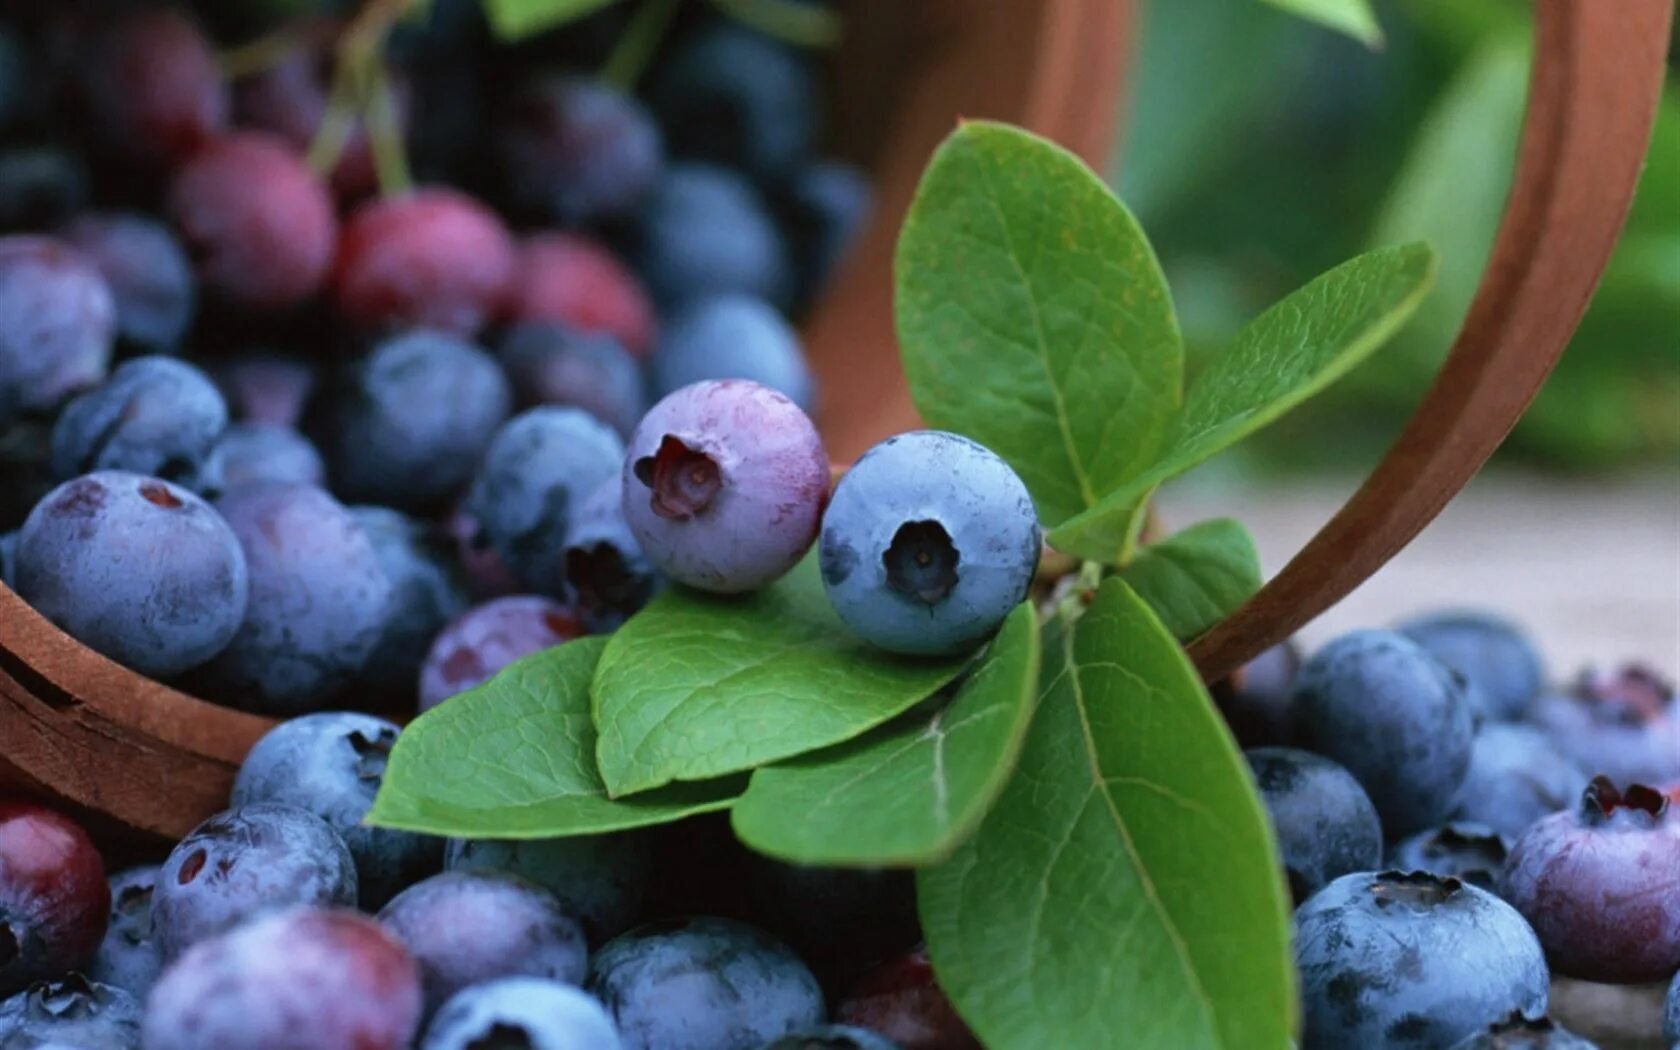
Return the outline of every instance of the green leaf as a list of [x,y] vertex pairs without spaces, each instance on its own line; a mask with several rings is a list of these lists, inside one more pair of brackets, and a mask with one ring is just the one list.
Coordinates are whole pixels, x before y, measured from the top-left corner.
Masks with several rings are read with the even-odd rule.
[[946,864],[918,873],[920,911],[933,966],[960,1014],[992,1050],[1037,1050],[1044,1047],[1217,1048],[1287,1047],[1295,1013],[1288,903],[1269,826],[1243,759],[1183,652],[1143,601],[1119,579],[1110,578],[1075,628],[1046,632],[1046,687],[1015,774],[976,834]]
[[517,40],[555,28],[588,15],[613,4],[617,0],[484,0],[488,20],[495,35],[502,40]]
[[1148,603],[1176,639],[1188,641],[1216,624],[1254,594],[1262,583],[1258,554],[1252,537],[1238,521],[1218,518],[1192,526],[1163,541],[1145,546],[1121,572],[1122,578]]
[[940,862],[973,831],[1014,767],[1028,723],[1040,665],[1039,631],[1031,604],[1022,604],[1009,617],[978,666],[949,705],[929,719],[895,723],[841,747],[758,770],[731,814],[737,837],[755,850],[798,864],[834,866],[915,866]]
[[1126,532],[1134,525],[1137,506],[1161,483],[1192,468],[1274,420],[1341,377],[1375,351],[1405,323],[1431,286],[1435,268],[1435,253],[1425,244],[1411,244],[1370,251],[1329,270],[1266,310],[1239,332],[1231,346],[1200,375],[1187,394],[1184,408],[1174,421],[1166,452],[1154,466],[1104,499],[1101,504],[1050,532],[1050,543],[1059,549],[1091,559],[1110,560],[1126,547]]
[[935,153],[902,229],[896,256],[896,316],[905,369],[915,405],[930,426],[960,432],[998,453],[1023,477],[1045,522],[1060,522],[1092,506],[1155,460],[1178,402],[1182,378],[1182,345],[1169,294],[1154,253],[1134,219],[1094,174],[1074,155],[1026,132],[993,122],[965,122]]
[[706,780],[844,742],[896,717],[949,682],[962,669],[964,659],[929,660],[895,656],[867,645],[844,627],[825,597],[814,552],[780,581],[746,596],[717,596],[673,586],[623,626],[608,642],[592,687],[600,773],[614,798],[680,780]]
[[681,785],[618,802],[609,799],[594,766],[595,733],[590,715],[588,688],[607,639],[591,636],[519,660],[486,683],[423,714],[404,730],[390,756],[382,787],[366,820],[374,825],[459,837],[537,838],[601,833],[669,822],[689,815],[727,808],[745,787],[745,778]]
[[1266,0],[1273,5],[1300,17],[1343,33],[1374,49],[1382,46],[1384,42],[1383,32],[1371,7],[1370,0]]

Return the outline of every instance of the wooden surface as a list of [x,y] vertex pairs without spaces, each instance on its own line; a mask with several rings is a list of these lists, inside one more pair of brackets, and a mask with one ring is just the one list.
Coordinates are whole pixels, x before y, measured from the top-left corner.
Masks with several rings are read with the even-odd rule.
[[1535,61],[1515,181],[1487,269],[1450,356],[1401,435],[1368,480],[1304,549],[1246,605],[1189,647],[1205,678],[1216,680],[1317,617],[1379,569],[1425,527],[1482,466],[1521,416],[1573,335],[1619,236],[1644,158],[1664,72],[1673,0],[1537,0]]

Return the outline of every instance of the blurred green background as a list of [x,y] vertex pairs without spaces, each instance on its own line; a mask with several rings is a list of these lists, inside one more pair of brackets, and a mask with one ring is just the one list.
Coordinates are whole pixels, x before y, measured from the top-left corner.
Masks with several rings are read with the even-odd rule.
[[[1442,256],[1438,284],[1408,328],[1369,363],[1235,453],[1232,469],[1273,471],[1363,466],[1381,454],[1421,395],[1457,331],[1489,253],[1511,177],[1525,97],[1532,23],[1523,0],[1397,0],[1377,6],[1386,39],[1379,50],[1249,0],[1149,0],[1115,171],[1117,190],[1150,232],[1176,297],[1193,369],[1225,345],[1244,321],[1318,273],[1367,247],[1423,238]],[[1582,327],[1539,398],[1499,456],[1565,471],[1595,471],[1680,461],[1680,86],[1671,42],[1669,76],[1647,165],[1626,231]]]

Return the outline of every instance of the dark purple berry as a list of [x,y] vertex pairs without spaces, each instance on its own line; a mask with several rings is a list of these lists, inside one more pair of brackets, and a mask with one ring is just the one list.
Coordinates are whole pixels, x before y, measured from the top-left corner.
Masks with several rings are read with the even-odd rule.
[[179,347],[194,317],[196,302],[196,280],[184,248],[165,224],[145,216],[129,213],[85,215],[72,223],[61,233],[65,240],[87,257],[105,278],[115,300],[117,334],[125,343],[146,352],[171,352]]
[[109,287],[90,261],[61,241],[48,237],[14,236],[0,238],[0,425],[8,424],[21,413],[44,413],[54,410],[69,396],[94,385],[104,378],[111,356],[115,325],[115,306]]
[[316,366],[299,359],[270,354],[255,353],[213,363],[207,366],[223,391],[234,419],[252,423],[295,426],[302,417],[303,410],[316,383]]
[[925,949],[920,948],[877,966],[850,990],[834,1011],[838,1022],[877,1032],[893,1040],[905,1050],[981,1050],[981,1044],[957,1014],[943,990],[938,985]]
[[517,323],[561,325],[574,330],[611,336],[636,358],[644,358],[651,352],[656,328],[655,310],[638,278],[602,245],[580,234],[548,230],[527,236],[519,246],[519,270],[509,317]]
[[498,870],[517,875],[551,892],[568,914],[578,918],[593,943],[600,943],[625,931],[641,914],[654,870],[653,842],[646,832],[629,832],[529,840],[450,840],[444,865],[450,870]]
[[526,83],[500,110],[496,139],[510,199],[527,212],[571,227],[625,216],[641,201],[658,177],[664,161],[660,131],[649,113],[634,97],[598,80],[550,75]]
[[65,816],[41,806],[16,800],[0,800],[0,995],[10,995],[36,981],[55,977],[66,971],[82,967],[92,959],[106,928],[109,897],[103,863],[97,850],[83,829]]
[[419,686],[419,709],[424,712],[453,696],[482,684],[514,661],[581,636],[584,629],[575,611],[554,601],[537,596],[517,595],[496,599],[467,611],[437,635],[422,665]]
[[525,323],[510,330],[502,340],[497,354],[511,381],[518,402],[522,409],[542,405],[572,406],[584,410],[627,437],[645,413],[647,401],[640,367],[618,341],[607,334],[582,332],[557,323]]
[[1294,685],[1302,660],[1298,646],[1291,640],[1267,649],[1226,680],[1215,685],[1212,694],[1233,734],[1244,747],[1296,747],[1299,741],[1294,704]]
[[85,67],[88,71],[87,95],[96,126],[105,139],[126,157],[159,168],[183,160],[226,124],[228,104],[226,90],[210,41],[184,10],[173,6],[139,8],[102,26]]

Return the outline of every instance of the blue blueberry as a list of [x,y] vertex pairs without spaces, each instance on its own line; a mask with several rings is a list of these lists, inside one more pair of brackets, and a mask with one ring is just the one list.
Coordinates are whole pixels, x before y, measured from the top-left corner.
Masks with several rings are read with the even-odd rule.
[[287,425],[262,423],[233,423],[225,430],[213,454],[210,474],[214,488],[223,491],[254,482],[280,482],[321,486],[326,480],[325,466],[315,446],[299,432]]
[[0,584],[16,589],[15,568],[15,554],[19,533],[18,529],[0,535]]
[[651,409],[633,434],[623,463],[624,517],[647,557],[671,579],[715,593],[737,593],[755,589],[780,577],[799,561],[815,539],[829,484],[827,453],[812,421],[788,397],[745,379],[697,383],[668,395]]
[[164,960],[173,960],[192,944],[228,929],[260,913],[290,904],[354,905],[358,893],[354,860],[339,834],[321,818],[295,806],[259,803],[230,809],[205,820],[177,844],[163,863],[151,896],[153,937]]
[[1453,818],[1481,823],[1512,840],[1541,818],[1573,805],[1586,785],[1589,777],[1551,743],[1545,734],[1532,726],[1491,722],[1480,729],[1473,744],[1470,765],[1454,809]]
[[1455,821],[1436,828],[1420,832],[1396,844],[1391,852],[1389,867],[1405,871],[1423,871],[1443,877],[1454,877],[1492,892],[1509,850],[1509,841],[1488,826],[1464,821]]
[[178,348],[194,318],[196,303],[196,279],[184,248],[165,223],[136,213],[84,215],[64,229],[62,236],[95,265],[109,286],[115,301],[117,336],[126,344],[146,352],[169,352]]
[[387,508],[367,506],[349,508],[371,541],[382,568],[392,587],[392,601],[376,647],[363,670],[360,682],[375,693],[412,699],[418,674],[435,637],[453,620],[467,611],[469,604],[464,577],[453,562],[452,544],[442,530]]
[[753,186],[733,171],[701,164],[673,164],[645,205],[636,233],[633,257],[642,276],[656,300],[669,308],[691,299],[736,291],[780,303],[789,289],[789,254],[783,238]]
[[212,455],[229,421],[226,403],[212,381],[196,367],[166,356],[144,356],[127,361],[114,370],[103,384],[75,398],[65,407],[53,430],[51,455],[54,474],[60,481],[96,470],[125,470],[157,477],[201,492],[209,488]]
[[1514,1013],[1509,1017],[1486,1028],[1453,1045],[1449,1050],[1598,1050],[1597,1045],[1567,1030],[1547,1017],[1531,1018],[1518,1013]]
[[663,397],[683,387],[703,380],[746,379],[779,391],[809,413],[814,407],[814,384],[797,333],[771,304],[747,295],[725,294],[689,302],[666,323],[650,367],[655,396]]
[[614,476],[605,481],[578,506],[567,531],[564,554],[565,580],[588,630],[601,632],[613,630],[647,603],[659,586],[659,574],[646,556],[624,517],[622,476]]
[[952,1050],[977,1050],[981,1045],[957,1013],[937,981],[925,947],[920,947],[879,963],[856,982],[836,1006],[835,1017],[838,1022],[865,1028],[911,1047],[934,1047]]
[[1666,999],[1664,1017],[1664,1038],[1670,1043],[1671,1047],[1680,1046],[1680,973],[1677,973],[1669,988]]
[[421,996],[417,967],[391,935],[371,919],[348,910],[304,905],[278,910],[197,943],[176,960],[162,976],[148,1000],[142,1028],[146,1050],[227,1050],[263,1048],[409,1050],[420,1028]]
[[249,423],[294,426],[300,421],[305,407],[317,384],[317,366],[311,362],[277,354],[258,352],[210,363],[206,366],[217,381],[235,419]]
[[1297,681],[1296,704],[1304,745],[1337,761],[1356,776],[1376,807],[1389,837],[1396,839],[1442,822],[1450,814],[1468,770],[1473,740],[1473,713],[1463,682],[1416,644],[1394,632],[1362,629],[1332,640],[1308,661]]
[[1295,747],[1298,742],[1294,696],[1295,681],[1301,665],[1300,651],[1293,641],[1286,641],[1264,651],[1224,682],[1216,684],[1212,694],[1233,734],[1244,747]]
[[606,945],[592,961],[588,988],[600,999],[614,1019],[627,1050],[726,1050],[757,1045],[825,1021],[824,997],[814,976],[787,947],[754,927],[728,919],[702,917],[647,925],[627,932]]
[[459,694],[484,683],[515,661],[584,635],[584,628],[576,610],[541,596],[513,594],[475,606],[449,624],[433,641],[420,668],[418,702],[422,713]]
[[115,306],[108,285],[89,261],[61,241],[47,237],[13,236],[0,238],[0,425],[10,424],[19,414],[51,412],[70,396],[101,381],[108,367],[114,342]]
[[550,75],[528,82],[499,108],[496,141],[510,200],[523,211],[570,227],[623,217],[635,208],[657,180],[665,161],[661,131],[646,108],[634,97],[597,79]]
[[661,67],[650,94],[675,155],[734,166],[768,184],[790,177],[812,154],[821,116],[815,72],[806,54],[742,25],[719,21],[710,23],[684,40]]
[[1010,611],[1026,598],[1040,554],[1041,533],[1033,503],[1022,481],[1001,458],[966,438],[940,431],[917,431],[893,437],[871,449],[841,478],[824,517],[820,549],[823,580],[834,609],[855,633],[885,650],[910,654],[953,654],[974,648],[993,634]]
[[431,1014],[462,989],[501,977],[530,976],[579,985],[585,976],[587,952],[584,934],[576,919],[567,913],[552,894],[532,883],[503,872],[455,870],[436,875],[404,890],[380,911],[377,919],[401,941],[420,967],[426,1010]]
[[344,374],[336,388],[322,392],[308,426],[326,458],[334,492],[349,501],[374,503],[410,510],[430,510],[456,494],[470,480],[493,436],[511,412],[512,396],[506,376],[489,353],[458,337],[435,331],[417,330],[389,339]]
[[1381,864],[1383,843],[1381,824],[1373,804],[1352,774],[1329,759],[1297,749],[1266,747],[1245,752],[1273,826],[1290,888],[1298,904],[1335,879],[1352,872],[1372,870]]
[[476,1050],[500,1046],[537,1050],[621,1050],[622,1044],[609,1016],[595,999],[573,986],[537,977],[510,977],[470,986],[455,994],[440,1008],[419,1045],[419,1050]]
[[846,163],[822,161],[805,166],[785,189],[779,207],[797,270],[798,283],[795,302],[808,305],[823,291],[865,227],[873,201],[872,189],[863,171]]
[[1533,1017],[1545,1013],[1550,982],[1544,956],[1532,930],[1515,910],[1490,893],[1459,881],[1422,873],[1354,873],[1335,880],[1297,909],[1295,940],[1303,1009],[1302,1050],[1341,1050],[1352,1047],[1415,1048],[1426,1050],[1447,1046],[1517,1011]]
[[563,555],[565,538],[574,509],[587,496],[619,470],[624,458],[624,443],[613,430],[584,411],[574,408],[538,407],[515,416],[496,433],[467,497],[464,511],[478,523],[482,542],[496,551],[527,588],[538,593],[556,593],[564,578]]
[[1449,668],[1463,675],[1484,701],[1488,717],[1506,721],[1520,721],[1545,684],[1545,671],[1537,648],[1529,636],[1513,623],[1489,613],[1464,611],[1440,613],[1407,621],[1397,628]]
[[394,592],[370,538],[352,514],[317,487],[261,481],[228,492],[216,505],[240,541],[250,573],[250,598],[244,619],[229,645],[207,669],[209,687],[228,703],[247,709],[288,716],[321,709],[365,667],[381,639]]
[[75,973],[58,980],[38,982],[0,1003],[0,1047],[33,1050],[44,1047],[83,1047],[89,1050],[139,1050],[142,1009],[136,998],[124,989],[89,981]]
[[450,839],[444,860],[447,870],[500,870],[519,876],[551,892],[566,912],[580,920],[592,943],[601,943],[623,932],[641,916],[654,871],[653,842],[646,832],[631,832],[532,840]]
[[760,1050],[899,1050],[899,1044],[867,1029],[852,1026],[835,1024],[813,1027],[780,1037],[762,1045]]
[[397,726],[383,719],[357,712],[322,712],[284,721],[261,737],[247,755],[235,778],[231,802],[236,808],[267,802],[297,807],[322,818],[341,836],[356,866],[359,905],[367,910],[377,909],[404,888],[440,869],[444,841],[430,836],[375,827],[362,823],[382,783],[388,757],[399,735]]
[[606,333],[587,332],[557,323],[526,323],[514,327],[502,338],[497,355],[511,380],[516,400],[522,408],[550,405],[577,407],[613,427],[622,436],[627,436],[644,413],[647,405],[641,368],[619,341]]
[[162,961],[153,935],[152,898],[160,869],[157,864],[126,869],[110,878],[111,915],[97,955],[88,970],[88,976],[95,981],[120,988],[143,1000],[160,972]]
[[1676,702],[1673,684],[1644,666],[1631,664],[1614,671],[1589,668],[1566,690],[1545,694],[1530,711],[1530,721],[1544,731],[1556,749],[1570,759],[1585,773],[1606,775],[1616,782],[1656,784],[1680,778],[1680,703]]
[[139,672],[160,678],[178,674],[216,657],[234,639],[248,607],[248,570],[236,534],[208,504],[184,489],[160,480],[122,471],[102,471],[68,481],[51,491],[33,510],[20,531],[15,552],[14,581],[18,594],[54,623],[91,648]]

